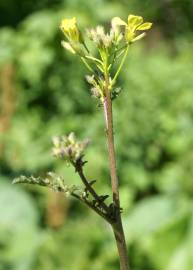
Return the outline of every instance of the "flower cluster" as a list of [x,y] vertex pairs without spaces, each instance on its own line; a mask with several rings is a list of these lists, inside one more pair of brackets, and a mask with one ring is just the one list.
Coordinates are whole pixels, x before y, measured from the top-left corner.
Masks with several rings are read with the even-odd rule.
[[102,89],[102,88],[100,84],[102,84],[103,82],[103,80],[100,80],[100,83],[97,80],[94,75],[90,76],[88,75],[86,76],[86,80],[91,86],[91,92],[92,96],[101,100],[102,102],[103,100],[104,95]]
[[87,35],[90,40],[94,42],[97,46],[98,47],[103,47],[108,48],[112,45],[114,37],[113,32],[114,31],[110,31],[110,33],[105,33],[105,31],[104,27],[100,26],[97,26],[96,29],[88,29],[87,31]]
[[[98,25],[96,28],[92,28],[86,31],[87,36],[95,45],[97,49],[97,56],[95,51],[93,52],[89,49],[83,36],[77,25],[76,18],[62,20],[60,27],[67,41],[62,41],[63,47],[74,54],[78,54],[85,65],[92,74],[91,76],[87,76],[87,80],[91,86],[92,95],[97,98],[103,103],[107,92],[107,87],[112,99],[117,97],[118,93],[115,86],[118,75],[119,75],[128,53],[129,46],[136,41],[142,39],[146,33],[144,32],[152,27],[152,23],[144,21],[143,17],[129,14],[127,22],[118,17],[114,17],[111,21],[111,27],[109,31],[105,31],[104,27]],[[108,86],[107,83],[107,77],[108,79]]]
[[[131,43],[137,41],[145,36],[145,32],[138,35],[138,31],[143,31],[148,30],[152,27],[152,23],[148,22],[144,22],[143,17],[134,15],[129,15],[128,18],[127,23],[120,18],[116,17],[112,18],[111,23],[111,28],[109,33],[105,33],[104,27],[98,26],[94,29],[87,30],[87,35],[94,43],[98,44],[102,44],[106,47],[110,47],[114,43],[121,42],[123,35],[126,43]],[[66,45],[68,43],[67,47],[74,53],[77,51],[73,47],[73,43],[77,43],[85,44],[82,34],[78,28],[76,18],[74,17],[71,19],[63,19],[60,25],[60,28],[69,42],[65,42]]]
[[89,140],[79,141],[78,142],[74,134],[75,133],[70,133],[68,136],[54,137],[53,139],[53,143],[54,147],[53,148],[53,152],[54,156],[58,157],[70,162],[75,162],[82,157],[86,148],[89,143]]

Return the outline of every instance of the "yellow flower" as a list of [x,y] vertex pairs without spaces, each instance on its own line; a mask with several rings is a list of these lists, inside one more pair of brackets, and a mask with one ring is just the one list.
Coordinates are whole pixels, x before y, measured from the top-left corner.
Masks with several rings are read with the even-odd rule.
[[76,18],[74,17],[71,19],[63,19],[60,25],[60,28],[63,32],[67,38],[68,39],[71,41],[78,42],[80,41],[80,33],[77,26]]
[[148,22],[144,23],[143,17],[134,15],[129,15],[128,18],[128,23],[124,22],[123,20],[118,17],[113,18],[112,21],[112,27],[115,28],[121,26],[125,26],[125,37],[127,42],[134,42],[144,37],[145,36],[145,32],[141,33],[142,34],[137,35],[137,31],[142,31],[150,29],[152,27],[152,23]]

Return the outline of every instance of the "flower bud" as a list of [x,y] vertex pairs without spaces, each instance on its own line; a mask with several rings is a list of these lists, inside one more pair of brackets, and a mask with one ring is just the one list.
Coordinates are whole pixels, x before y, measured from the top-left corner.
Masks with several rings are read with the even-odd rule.
[[76,162],[83,154],[89,142],[88,140],[78,141],[77,141],[75,136],[74,133],[70,133],[68,136],[54,137],[53,140],[54,147],[53,148],[53,152],[54,156],[58,157],[70,162]]
[[78,42],[80,41],[80,35],[77,25],[76,18],[74,17],[71,19],[63,19],[61,23],[60,28],[63,32],[67,38],[67,39]]

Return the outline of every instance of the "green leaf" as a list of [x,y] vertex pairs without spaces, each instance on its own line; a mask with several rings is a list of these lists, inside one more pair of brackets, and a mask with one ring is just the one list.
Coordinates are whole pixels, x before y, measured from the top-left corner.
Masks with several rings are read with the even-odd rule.
[[128,240],[129,239],[140,239],[140,237],[143,237],[149,234],[153,233],[166,223],[170,221],[171,217],[173,214],[174,209],[173,202],[169,197],[163,196],[158,196],[143,200],[134,207],[134,208],[129,215],[125,220],[125,227]]
[[[38,220],[37,212],[29,195],[26,194],[21,190],[16,187],[14,188],[9,184],[0,182],[0,211],[1,215],[0,220],[0,260],[4,266],[4,264],[13,265],[13,270],[31,269],[32,257],[33,254],[36,249],[41,238],[41,235],[39,231],[37,226]],[[22,267],[25,261],[25,267],[26,268]]]

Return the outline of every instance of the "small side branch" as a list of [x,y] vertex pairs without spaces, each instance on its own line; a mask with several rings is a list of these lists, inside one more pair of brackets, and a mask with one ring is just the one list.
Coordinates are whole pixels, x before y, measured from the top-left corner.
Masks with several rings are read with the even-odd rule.
[[85,162],[82,161],[82,157],[76,162],[74,162],[72,163],[75,168],[75,171],[79,174],[80,178],[85,186],[86,190],[87,191],[91,194],[95,201],[97,205],[101,207],[105,212],[107,215],[109,212],[109,208],[103,200],[104,196],[99,196],[96,192],[92,186],[92,182],[89,182],[85,176],[83,171],[83,167],[85,163]]
[[100,209],[94,205],[90,201],[83,197],[81,197],[78,195],[74,193],[71,194],[71,195],[87,206],[95,212],[109,223],[111,223],[111,220],[106,213],[105,213]]

